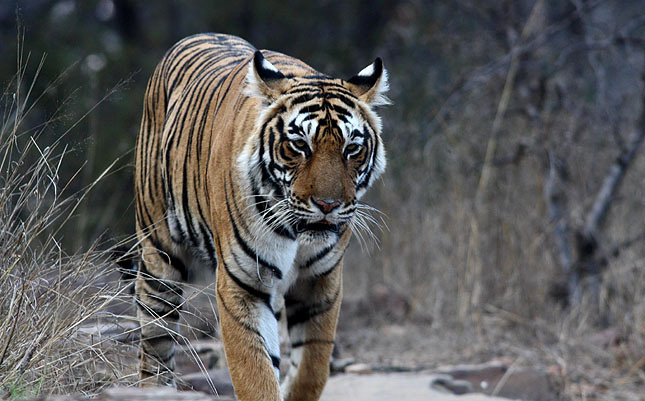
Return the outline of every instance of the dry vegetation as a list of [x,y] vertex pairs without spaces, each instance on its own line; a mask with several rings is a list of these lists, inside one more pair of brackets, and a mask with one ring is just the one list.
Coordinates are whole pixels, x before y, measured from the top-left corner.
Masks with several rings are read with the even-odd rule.
[[[558,15],[553,3],[536,0],[527,8],[521,21],[505,16],[503,6],[478,7],[475,1],[458,4],[492,23],[501,24],[510,50],[491,62],[472,70],[419,120],[406,120],[416,109],[400,108],[385,120],[390,152],[406,154],[405,164],[394,155],[388,174],[369,200],[386,213],[389,230],[381,235],[380,250],[373,250],[371,257],[351,251],[347,267],[348,304],[352,304],[386,326],[378,335],[364,331],[358,340],[349,337],[366,322],[345,316],[347,351],[377,361],[392,361],[393,357],[371,354],[369,349],[393,348],[392,342],[408,343],[407,357],[426,364],[455,361],[456,355],[481,361],[503,356],[557,371],[564,399],[642,399],[645,380],[645,306],[643,295],[645,284],[645,161],[642,144],[645,135],[644,90],[643,15],[631,15],[607,2],[574,2],[573,10]],[[401,325],[413,320],[430,322],[423,331],[431,338],[419,340],[392,330],[387,321],[395,317]],[[492,43],[475,39],[463,50],[470,57],[493,49]],[[396,15],[412,28],[423,13],[401,6]],[[407,305],[404,313],[392,312],[392,293]],[[415,36],[416,29],[399,26],[391,34]],[[393,99],[399,98],[396,72],[392,74]],[[391,299],[384,300],[375,286],[385,286]],[[419,145],[417,131],[427,133],[428,139]],[[613,25],[622,11],[623,23]],[[428,357],[418,356],[423,348]]]
[[[89,341],[80,328],[105,314],[107,305],[112,304],[122,295],[113,281],[107,280],[112,269],[110,249],[99,251],[95,245],[86,251],[69,254],[59,246],[60,229],[75,212],[86,194],[100,179],[78,193],[71,193],[69,185],[76,175],[66,179],[61,176],[61,168],[69,151],[65,141],[66,129],[61,129],[59,123],[63,118],[64,110],[35,125],[27,124],[29,114],[42,95],[32,91],[44,58],[32,78],[25,76],[30,59],[19,51],[18,72],[2,95],[1,103],[3,115],[0,141],[0,397],[14,399],[41,394],[83,392],[94,392],[103,385],[127,377],[119,360],[120,353],[133,351],[113,347],[99,341]],[[53,143],[44,143],[40,136],[53,127],[59,131],[59,140]],[[59,80],[55,79],[46,89],[54,91]]]

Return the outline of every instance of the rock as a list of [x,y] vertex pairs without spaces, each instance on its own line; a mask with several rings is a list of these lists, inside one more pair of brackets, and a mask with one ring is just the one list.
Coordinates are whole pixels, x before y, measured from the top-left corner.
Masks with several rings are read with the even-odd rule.
[[[178,351],[175,356],[176,362],[176,370],[181,374],[187,374],[201,372],[202,368],[209,370],[225,367],[225,362],[223,345],[220,340],[210,339],[206,340],[201,340],[191,341],[190,344],[178,345]],[[199,358],[199,364],[196,359]]]
[[115,323],[106,323],[98,321],[88,325],[82,326],[77,330],[77,334],[80,340],[92,345],[95,345],[103,342],[106,340],[111,340],[126,343],[131,343],[139,339],[140,334],[139,323],[133,319],[120,319]]
[[473,391],[482,392],[494,388],[494,384],[498,382],[508,369],[507,365],[501,362],[490,362],[490,363],[467,365],[460,365],[449,367],[443,367],[438,369],[439,373],[450,376],[454,380],[464,380],[470,382],[473,387]]
[[436,385],[448,389],[456,382],[454,394],[464,394],[456,392],[465,390],[464,381],[469,382],[472,388],[471,392],[479,392],[498,395],[504,397],[535,401],[549,401],[557,398],[557,392],[552,385],[548,374],[542,370],[530,369],[523,369],[511,371],[505,363],[497,361],[488,363],[475,365],[463,365],[451,367],[445,367],[438,370],[443,376],[449,376],[453,380],[444,380]]
[[208,377],[202,372],[192,373],[181,377],[182,385],[182,389],[186,389],[204,392],[208,394],[229,395],[234,395],[234,392],[232,382],[228,370],[224,369],[213,369],[208,371]]
[[446,375],[440,375],[431,381],[430,387],[437,390],[453,394],[460,395],[468,393],[472,393],[474,390],[473,385],[469,381],[463,380],[458,380],[454,379],[450,376]]
[[546,372],[540,370],[528,369],[523,369],[511,373],[504,384],[499,390],[497,394],[504,397],[535,401],[550,401],[558,398],[557,393],[553,387]]
[[355,363],[355,360],[352,358],[333,358],[330,362],[330,370],[332,373],[336,373],[345,372],[346,368],[351,365]]
[[357,364],[352,364],[345,367],[345,371],[346,373],[357,374],[368,374],[372,373],[372,368],[370,365],[363,363],[355,363]]

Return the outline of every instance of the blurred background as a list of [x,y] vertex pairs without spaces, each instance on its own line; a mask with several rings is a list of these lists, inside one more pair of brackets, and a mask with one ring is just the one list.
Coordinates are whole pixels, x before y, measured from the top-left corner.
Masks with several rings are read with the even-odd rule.
[[[277,50],[298,58],[329,75],[348,79],[379,55],[389,70],[392,106],[381,108],[388,159],[387,173],[369,192],[366,201],[383,212],[381,227],[373,227],[377,240],[352,245],[347,258],[342,330],[356,330],[389,321],[416,327],[418,337],[440,336],[448,330],[459,334],[447,341],[461,349],[473,343],[500,344],[498,339],[513,335],[527,343],[556,344],[563,339],[610,331],[618,350],[604,355],[600,364],[618,375],[636,366],[636,379],[643,383],[645,336],[645,154],[644,146],[645,2],[638,0],[504,0],[483,2],[474,0],[402,1],[386,0],[244,1],[239,2],[94,0],[9,0],[0,2],[0,80],[8,86],[19,69],[32,78],[44,59],[32,93],[42,94],[26,118],[26,126],[37,127],[47,120],[52,121],[37,139],[43,147],[64,133],[70,151],[61,165],[61,175],[70,178],[72,192],[88,186],[116,161],[61,230],[60,244],[68,253],[87,248],[98,239],[106,244],[126,240],[135,232],[132,183],[133,155],[147,79],[166,50],[179,39],[198,32],[224,32],[241,36],[258,48]],[[346,339],[345,350],[363,353],[379,340],[367,334]]]

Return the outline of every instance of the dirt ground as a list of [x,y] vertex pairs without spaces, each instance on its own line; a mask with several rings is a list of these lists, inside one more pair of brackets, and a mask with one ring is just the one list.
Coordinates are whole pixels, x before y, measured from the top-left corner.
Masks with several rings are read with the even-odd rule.
[[322,396],[321,401],[390,401],[394,400],[411,401],[498,401],[509,400],[506,398],[493,397],[481,394],[473,394],[455,395],[432,389],[430,384],[437,376],[429,373],[400,373],[384,374],[377,374],[361,375],[345,374],[332,377],[329,381]]
[[[502,322],[496,317],[486,320],[481,338],[458,327],[436,327],[424,322],[385,322],[368,324],[364,321],[351,322],[357,317],[341,319],[338,335],[338,354],[368,365],[373,372],[410,372],[411,376],[393,377],[393,385],[412,392],[409,399],[414,400],[414,391],[426,391],[428,381],[423,372],[447,372],[460,379],[462,363],[475,369],[475,374],[465,378],[474,384],[474,391],[485,391],[477,386],[479,368],[499,364],[505,366],[501,380],[509,380],[498,394],[511,399],[534,400],[645,400],[643,361],[619,330],[612,328],[589,332],[577,337],[568,337],[554,329],[554,333],[547,333],[550,328],[523,327]],[[338,377],[329,382],[343,384],[345,379]],[[375,375],[375,380],[386,383],[386,377]],[[369,384],[372,389],[381,388],[376,384]],[[417,379],[426,386],[415,384]],[[490,387],[486,393],[491,394]]]
[[[322,401],[366,400],[492,400],[491,395],[511,399],[544,401],[561,400],[644,400],[645,392],[637,362],[620,355],[630,349],[620,333],[610,330],[588,333],[578,338],[569,338],[549,327],[500,319],[501,314],[485,316],[479,331],[468,328],[443,325],[415,316],[382,315],[382,310],[374,311],[362,310],[350,302],[343,305],[338,331],[332,374],[323,396]],[[183,351],[177,353],[179,375],[202,391],[211,392],[195,359],[199,357],[201,366],[210,372],[220,394],[233,394],[224,359],[222,345],[218,338],[214,304],[209,297],[202,297],[200,302],[190,302],[183,312],[190,344],[182,344]],[[120,324],[105,327],[117,327],[116,333],[99,335],[115,338],[119,342],[136,347],[137,338],[136,321],[123,318],[134,313],[130,302],[112,310]],[[91,325],[86,329],[96,337],[96,329]],[[126,329],[128,335],[118,334]],[[137,355],[134,348],[130,356]]]

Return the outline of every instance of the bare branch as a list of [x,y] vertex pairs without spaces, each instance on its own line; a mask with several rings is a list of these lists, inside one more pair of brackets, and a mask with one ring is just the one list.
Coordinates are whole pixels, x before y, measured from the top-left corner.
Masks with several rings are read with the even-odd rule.
[[[544,28],[541,32],[530,38],[524,43],[518,46],[513,47],[507,54],[467,73],[454,87],[443,103],[429,121],[427,130],[428,134],[434,132],[442,123],[445,119],[446,115],[457,105],[464,95],[479,85],[489,81],[492,77],[496,76],[508,66],[513,60],[530,53],[546,44],[564,30],[571,26],[571,24],[578,20],[579,16],[577,12],[572,12],[565,18]],[[603,1],[599,0],[592,3],[587,6],[590,10],[595,7]]]
[[560,265],[564,274],[567,278],[568,295],[571,296],[577,293],[578,282],[578,278],[573,269],[572,247],[570,242],[569,229],[569,223],[565,211],[565,201],[564,192],[562,188],[562,180],[555,156],[551,150],[548,151],[549,165],[548,175],[544,187],[544,195],[546,204],[548,205],[550,218],[553,223],[553,230],[554,240]]
[[619,186],[645,137],[645,115],[641,119],[641,126],[636,129],[632,134],[627,144],[617,159],[611,167],[605,179],[587,216],[585,223],[584,231],[588,234],[592,235],[597,232],[599,227],[602,223],[613,200]]
[[629,238],[614,246],[610,252],[608,252],[609,256],[614,257],[618,257],[624,249],[628,248],[637,243],[641,241],[645,240],[645,231],[640,233],[630,238]]

